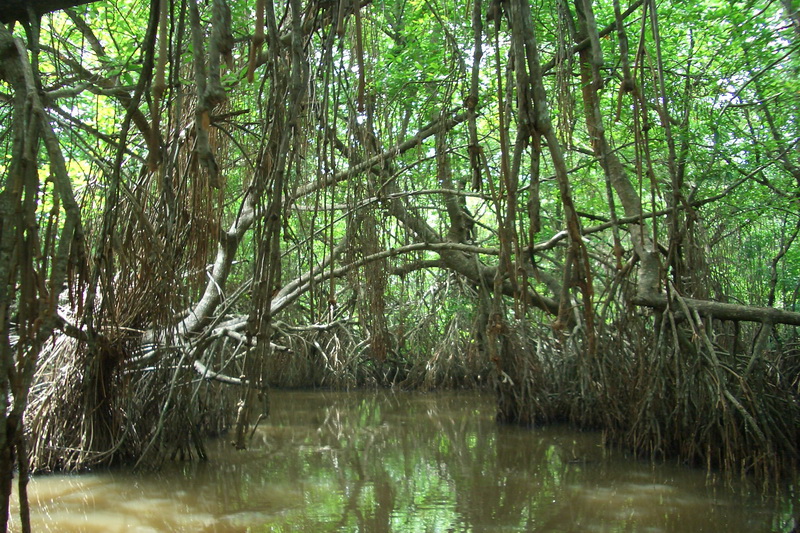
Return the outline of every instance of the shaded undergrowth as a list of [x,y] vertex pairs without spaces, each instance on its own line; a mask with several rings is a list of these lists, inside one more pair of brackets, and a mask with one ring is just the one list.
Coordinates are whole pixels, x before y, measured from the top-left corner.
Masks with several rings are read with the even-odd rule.
[[604,430],[608,441],[647,458],[677,460],[686,464],[720,471],[727,475],[750,475],[766,484],[796,475],[800,437],[800,362],[798,358],[798,341],[792,330],[774,330],[770,349],[754,353],[759,327],[738,331],[736,337],[726,334],[734,325],[713,321],[679,320],[667,313],[654,316],[624,315],[616,322],[599,329],[596,353],[588,354],[580,337],[558,338],[544,328],[516,322],[511,329],[517,338],[509,347],[504,374],[496,383],[500,403],[499,419],[508,422],[540,425],[564,420],[580,427]]
[[[768,484],[796,473],[800,429],[800,342],[792,329],[773,328],[767,343],[758,343],[760,328],[663,313],[648,316],[625,311],[597,328],[595,353],[588,353],[581,324],[568,333],[554,331],[543,316],[508,321],[499,340],[501,360],[489,360],[477,334],[481,322],[465,307],[443,322],[431,316],[394,331],[384,360],[371,353],[369,333],[357,323],[345,321],[302,327],[275,322],[273,339],[275,347],[264,370],[270,387],[345,389],[372,387],[392,387],[421,390],[493,386],[498,396],[498,421],[532,425],[562,422],[604,431],[608,441],[644,457],[678,460],[686,464],[723,471],[728,475],[752,475]],[[224,433],[231,426],[241,388],[198,373],[189,354],[176,348],[147,352],[123,336],[115,343],[92,346],[61,335],[43,352],[26,419],[33,470],[83,469],[99,465],[138,463],[153,465],[167,459],[203,458],[203,438]],[[241,376],[243,362],[235,344],[222,338],[204,349],[199,362],[225,376]]]
[[[43,350],[26,414],[26,437],[30,443],[31,471],[82,470],[99,466],[133,464],[153,467],[165,460],[204,458],[204,438],[227,433],[233,423],[242,389],[235,381],[242,375],[247,351],[227,337],[219,338],[200,351],[183,349],[176,342],[157,347],[141,346],[135,336],[120,335],[92,345],[61,334]],[[273,388],[320,388],[340,390],[382,387],[423,390],[485,386],[492,366],[480,353],[469,334],[469,315],[458,313],[443,325],[433,320],[420,322],[406,332],[394,336],[384,360],[376,359],[371,351],[369,334],[355,322],[343,321],[313,326],[293,326],[279,322],[274,323],[274,347],[263,369],[266,383]],[[267,391],[260,412],[254,413],[254,423],[269,411]],[[197,368],[212,370],[204,373]]]
[[224,432],[230,426],[235,408],[235,398],[223,384],[198,378],[198,374],[177,354],[153,352],[142,355],[141,349],[123,339],[115,344],[90,346],[62,334],[44,351],[30,396],[30,403],[26,413],[26,437],[30,443],[31,470],[35,472],[84,470],[100,466],[140,464],[153,467],[168,459],[205,458],[204,438]]

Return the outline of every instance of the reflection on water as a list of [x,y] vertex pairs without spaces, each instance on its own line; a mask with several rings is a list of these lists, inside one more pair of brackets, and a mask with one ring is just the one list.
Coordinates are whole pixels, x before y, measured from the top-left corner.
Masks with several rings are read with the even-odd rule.
[[138,532],[523,532],[766,532],[791,530],[793,514],[798,507],[798,497],[786,495],[769,499],[707,483],[705,472],[632,461],[600,447],[600,436],[557,427],[531,430],[495,425],[492,396],[469,393],[373,393],[273,392],[271,418],[257,429],[248,451],[237,452],[224,441],[211,445],[209,462],[171,464],[157,474],[105,473],[75,476],[44,476],[30,482],[33,531]]

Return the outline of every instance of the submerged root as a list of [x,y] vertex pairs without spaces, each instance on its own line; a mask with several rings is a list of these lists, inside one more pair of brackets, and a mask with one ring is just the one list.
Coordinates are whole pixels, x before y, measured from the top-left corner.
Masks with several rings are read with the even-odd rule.
[[709,341],[704,332],[668,321],[657,339],[646,333],[654,327],[643,317],[628,317],[625,323],[598,336],[598,351],[593,357],[586,356],[579,342],[560,343],[541,330],[525,333],[527,343],[522,340],[510,343],[504,371],[510,380],[496,380],[500,404],[499,418],[504,421],[528,424],[568,421],[581,427],[602,428],[611,442],[651,458],[677,458],[687,464],[721,470],[728,474],[754,475],[765,482],[783,478],[796,472],[800,449],[800,390],[797,383],[800,366],[797,357],[785,352],[765,352],[754,364],[752,354],[736,355]]
[[222,386],[200,379],[190,366],[179,365],[173,354],[165,354],[148,364],[129,364],[136,352],[128,350],[124,342],[98,346],[93,350],[83,343],[62,334],[42,352],[40,366],[35,378],[26,417],[32,471],[78,470],[120,464],[155,465],[168,458],[179,459],[204,458],[203,438],[228,426],[230,399]]
[[406,365],[406,376],[400,384],[402,387],[425,390],[440,389],[471,388],[479,387],[484,385],[491,370],[490,362],[481,351],[474,339],[469,334],[470,328],[468,317],[457,314],[446,324],[445,333],[432,343],[429,351],[417,351],[407,355]]

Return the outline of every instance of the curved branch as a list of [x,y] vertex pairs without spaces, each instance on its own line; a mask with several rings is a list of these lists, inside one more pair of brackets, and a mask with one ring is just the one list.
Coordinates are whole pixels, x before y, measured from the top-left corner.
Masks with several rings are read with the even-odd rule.
[[329,176],[324,179],[316,180],[298,188],[290,200],[295,201],[300,198],[316,191],[335,184],[380,165],[420,145],[423,141],[441,131],[447,131],[469,118],[469,112],[463,112],[433,122],[423,127],[416,135],[393,147],[364,161],[360,162],[345,170]]
[[[229,229],[223,235],[218,245],[217,255],[212,268],[210,278],[202,297],[189,314],[178,326],[177,330],[184,335],[197,333],[207,324],[220,301],[233,260],[239,244],[259,213],[253,190],[244,197],[239,214]],[[340,182],[383,162],[391,159],[417,146],[423,141],[443,129],[449,129],[467,119],[467,113],[461,113],[427,125],[414,136],[375,156],[342,172],[332,175],[327,179],[312,182],[298,188],[292,198],[294,201],[321,188]],[[287,295],[296,293],[296,288],[305,283],[319,271],[313,270],[284,287],[273,300],[273,313],[285,307],[295,298],[287,299]],[[150,339],[156,332],[151,332],[146,339]]]

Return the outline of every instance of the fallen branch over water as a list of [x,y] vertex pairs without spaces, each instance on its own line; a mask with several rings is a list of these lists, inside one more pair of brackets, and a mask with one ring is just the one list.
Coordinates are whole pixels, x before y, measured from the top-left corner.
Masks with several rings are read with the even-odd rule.
[[[696,311],[702,316],[721,320],[744,321],[800,326],[800,313],[786,311],[774,308],[760,307],[733,304],[688,298],[682,298],[682,300],[690,310]],[[665,294],[652,294],[650,295],[638,295],[632,300],[634,304],[651,308],[661,311],[667,310],[671,302]]]

